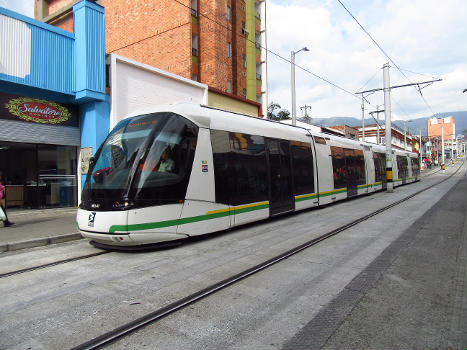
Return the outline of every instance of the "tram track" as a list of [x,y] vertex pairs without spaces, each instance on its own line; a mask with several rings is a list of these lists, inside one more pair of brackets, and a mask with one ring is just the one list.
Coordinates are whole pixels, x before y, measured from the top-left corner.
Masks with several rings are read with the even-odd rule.
[[16,270],[0,274],[0,278],[4,278],[20,274],[34,271],[67,263],[86,259],[110,253],[109,251],[103,251],[80,256],[60,260],[45,264],[30,267]]
[[[67,263],[86,259],[94,257],[101,255],[112,253],[112,251],[101,251],[103,252],[98,252],[84,255],[76,257],[64,259],[45,264],[43,264],[26,268],[16,270],[4,273],[0,273],[0,279],[17,275],[24,273],[31,272]],[[434,174],[439,172],[440,170],[438,169],[427,174],[423,177],[427,177]],[[455,171],[456,172],[449,176],[452,176],[458,171],[460,167]],[[361,220],[363,221],[367,219]]]
[[91,350],[99,348],[131,334],[141,328],[162,319],[167,316],[183,309],[215,293],[274,265],[298,253],[338,234],[398,205],[448,180],[458,172],[463,167],[465,162],[462,160],[462,164],[451,174],[444,179],[419,190],[395,202],[361,217],[351,222],[341,226],[318,237],[308,241],[274,257],[225,279],[211,285],[163,307],[153,311],[143,316],[128,322],[112,330],[83,343],[72,348],[69,350]]
[[[0,273],[0,279],[12,276],[43,269],[71,262],[82,260],[94,257],[105,254],[112,253],[112,251],[103,251],[101,252],[93,253],[80,256],[71,258],[64,259],[45,264],[43,264],[26,268],[16,270],[4,273]],[[436,173],[440,171],[436,169],[423,177],[427,177]]]

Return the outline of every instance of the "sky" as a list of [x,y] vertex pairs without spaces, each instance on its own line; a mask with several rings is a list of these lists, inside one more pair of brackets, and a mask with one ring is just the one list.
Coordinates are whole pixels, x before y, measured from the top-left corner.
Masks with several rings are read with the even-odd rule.
[[[467,1],[463,0],[340,0],[345,6],[402,71],[405,76],[390,62],[390,86],[421,82],[441,78],[442,80],[422,89],[425,101],[415,87],[400,88],[391,90],[391,108],[393,120],[407,120],[430,116],[436,113],[467,110],[467,93],[461,93],[467,86]],[[267,29],[268,49],[289,60],[291,50],[297,51],[306,45],[310,52],[303,51],[296,54],[296,64],[352,93],[383,87],[383,65],[390,61],[371,40],[337,0],[267,0]],[[296,72],[296,90],[297,106],[311,105],[311,117],[348,116],[361,117],[361,100],[334,87],[297,67]],[[270,53],[268,57],[268,75],[269,101],[273,101],[290,110],[291,101],[290,74],[290,63]],[[365,105],[365,112],[374,111],[377,105],[384,105],[384,92],[377,92],[367,98],[372,105]],[[297,116],[301,113],[297,107]]]
[[[291,86],[290,53],[306,46],[311,50],[296,53],[296,82],[297,116],[301,115],[300,106],[311,105],[310,116],[318,118],[345,116],[361,117],[361,99],[339,89],[309,73],[313,73],[352,93],[383,87],[383,65],[390,61],[371,40],[337,0],[266,0],[266,14],[268,50],[268,99],[291,111]],[[407,120],[430,116],[437,113],[467,110],[467,93],[461,93],[467,86],[467,0],[341,0],[341,1],[398,67],[402,70],[403,74],[391,62],[390,77],[391,86],[420,82],[442,78],[442,82],[436,82],[422,90],[424,100],[415,87],[391,89],[391,108],[393,120]],[[0,6],[19,12],[28,16],[33,17],[33,0],[0,0]],[[365,104],[365,114],[376,109],[377,105],[384,105],[383,92],[377,92],[367,98],[371,105]]]

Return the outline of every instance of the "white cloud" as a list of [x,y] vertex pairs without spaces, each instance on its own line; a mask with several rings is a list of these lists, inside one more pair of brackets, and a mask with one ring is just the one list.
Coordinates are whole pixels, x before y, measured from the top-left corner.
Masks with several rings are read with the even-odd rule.
[[0,0],[0,7],[3,7],[8,9],[22,14],[29,17],[34,17],[34,0]]
[[[430,0],[378,0],[369,5],[365,1],[360,8],[348,8],[395,62],[401,68],[442,77],[444,81],[425,88],[422,92],[434,112],[465,110],[465,95],[461,91],[467,87],[467,39],[467,2],[463,0],[446,0],[442,2]],[[267,22],[268,48],[289,60],[291,51],[306,46],[310,48],[311,52],[300,52],[296,57],[296,63],[318,75],[327,79],[354,93],[375,74],[375,78],[364,88],[369,89],[382,87],[382,67],[388,60],[342,7],[333,2],[267,0]],[[312,105],[312,116],[319,117],[348,115],[359,117],[361,113],[359,100],[296,68],[297,106]],[[269,101],[279,102],[283,107],[290,109],[290,63],[268,54]],[[414,87],[393,90],[393,111],[395,119],[409,119],[426,116],[432,113]],[[393,68],[391,72],[391,85],[408,84],[407,78]],[[403,72],[412,82],[429,81],[430,77]],[[376,93],[368,98],[374,105],[383,103],[383,93]],[[356,7],[359,2],[348,2]]]

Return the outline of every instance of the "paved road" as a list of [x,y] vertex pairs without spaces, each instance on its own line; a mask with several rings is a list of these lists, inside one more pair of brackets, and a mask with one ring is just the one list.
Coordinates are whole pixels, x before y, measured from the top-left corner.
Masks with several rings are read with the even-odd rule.
[[[244,227],[173,249],[134,254],[115,252],[87,259],[0,279],[0,349],[60,350],[69,348],[207,286],[343,224],[395,201],[449,175],[448,171],[430,176],[425,181],[396,189],[392,194],[380,193],[327,207]],[[367,272],[378,268],[381,275],[399,260],[388,253],[393,242],[397,240],[465,175],[465,168],[460,174],[381,215],[364,222],[267,270],[143,329],[129,337],[111,345],[108,349],[282,349],[295,340],[348,288],[360,296],[344,306],[351,311],[374,289],[375,277]],[[23,268],[97,250],[82,240],[0,254],[0,273],[15,267]],[[321,332],[328,335],[319,342],[318,346],[343,347],[329,343],[341,324],[353,314],[346,312],[340,322],[329,321]],[[428,296],[436,291],[415,289]],[[392,262],[389,267],[383,268],[386,261]],[[466,262],[458,261],[464,269]],[[461,323],[466,319],[460,314]],[[370,304],[379,300],[375,297]]]
[[464,176],[440,201],[410,227],[364,270],[330,303],[292,339],[282,349],[381,349],[466,349],[466,240],[466,180]]

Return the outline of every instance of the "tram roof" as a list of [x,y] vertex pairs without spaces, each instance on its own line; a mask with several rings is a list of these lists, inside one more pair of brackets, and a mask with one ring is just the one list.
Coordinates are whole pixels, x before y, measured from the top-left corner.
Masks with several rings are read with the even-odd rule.
[[[273,138],[295,140],[310,142],[310,135],[321,137],[336,145],[344,146],[350,146],[354,148],[361,149],[365,146],[371,147],[374,151],[385,152],[385,146],[350,139],[334,135],[318,132],[314,126],[310,125],[310,128],[292,125],[279,122],[238,113],[198,104],[186,102],[181,102],[172,104],[148,107],[143,110],[136,111],[127,116],[128,117],[158,112],[171,112],[179,114],[193,122],[200,127],[233,132],[246,133],[253,135],[260,135]],[[398,154],[410,154],[415,157],[417,155],[414,153],[397,150]]]

